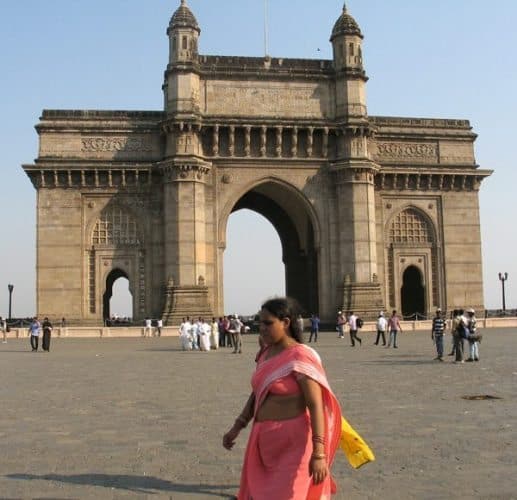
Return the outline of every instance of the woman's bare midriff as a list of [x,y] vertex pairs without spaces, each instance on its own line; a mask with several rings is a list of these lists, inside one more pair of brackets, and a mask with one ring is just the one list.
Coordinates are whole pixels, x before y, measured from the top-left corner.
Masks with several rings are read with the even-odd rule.
[[255,420],[258,422],[269,420],[285,420],[295,418],[306,410],[306,404],[303,394],[287,395],[277,395],[269,394],[264,401],[258,411]]

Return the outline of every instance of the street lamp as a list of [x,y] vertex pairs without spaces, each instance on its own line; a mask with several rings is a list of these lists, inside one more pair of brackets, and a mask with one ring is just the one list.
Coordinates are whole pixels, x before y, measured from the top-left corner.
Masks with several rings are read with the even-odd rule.
[[503,275],[503,273],[499,273],[499,280],[501,281],[502,287],[502,305],[503,313],[504,313],[506,309],[505,300],[505,280],[506,282],[508,278],[508,274],[506,271]]
[[8,284],[9,298],[8,318],[10,320],[11,320],[12,302],[12,295],[14,287],[14,285],[10,284]]

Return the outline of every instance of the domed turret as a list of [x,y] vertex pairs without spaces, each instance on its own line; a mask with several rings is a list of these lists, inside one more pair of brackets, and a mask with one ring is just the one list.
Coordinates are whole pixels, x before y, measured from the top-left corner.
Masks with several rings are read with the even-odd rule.
[[165,76],[165,81],[163,87],[165,103],[165,108],[169,114],[180,113],[197,113],[199,109],[199,75],[197,71],[198,59],[198,41],[201,30],[194,15],[187,5],[186,0],[181,0],[181,4],[171,17],[167,33],[169,40],[169,62]]
[[170,41],[170,56],[169,61],[171,64],[178,63],[184,63],[195,62],[198,51],[198,38],[201,31],[194,15],[187,5],[185,0],[181,0],[181,4],[172,16],[167,31]]
[[329,41],[333,41],[337,37],[342,35],[346,35],[359,36],[362,40],[363,36],[359,27],[359,26],[355,20],[348,12],[345,3],[343,7],[343,10],[341,15],[336,22],[333,28],[331,37]]
[[362,45],[363,36],[359,27],[356,21],[348,12],[345,4],[344,4],[342,13],[336,22],[333,28],[330,40],[333,44],[334,60],[334,66],[337,71],[343,71],[363,72]]
[[336,73],[336,117],[366,117],[366,107],[365,84],[368,79],[365,73],[363,65],[362,48],[363,36],[358,24],[348,12],[345,3],[342,13],[334,25],[330,39],[333,47],[333,60]]
[[180,28],[190,28],[195,30],[200,34],[200,29],[196,19],[192,12],[186,4],[186,0],[182,0],[180,6],[173,15],[170,21],[169,25],[169,29]]

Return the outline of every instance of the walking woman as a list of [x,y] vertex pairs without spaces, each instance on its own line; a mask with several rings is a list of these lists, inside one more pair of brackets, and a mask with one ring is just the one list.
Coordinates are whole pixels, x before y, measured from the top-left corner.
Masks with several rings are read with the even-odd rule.
[[43,336],[42,343],[42,347],[44,351],[48,352],[50,351],[50,347],[51,333],[53,329],[53,327],[51,323],[48,318],[49,317],[45,317],[43,322],[42,324]]
[[318,354],[303,343],[296,319],[300,309],[294,300],[287,298],[270,299],[262,306],[260,314],[260,332],[265,348],[258,357],[256,370],[252,377],[251,383],[253,390],[244,408],[232,427],[223,437],[223,447],[231,450],[241,430],[253,419],[253,424],[246,451],[241,477],[238,500],[328,499],[336,488],[329,471],[341,436],[341,412],[339,404],[330,388]]

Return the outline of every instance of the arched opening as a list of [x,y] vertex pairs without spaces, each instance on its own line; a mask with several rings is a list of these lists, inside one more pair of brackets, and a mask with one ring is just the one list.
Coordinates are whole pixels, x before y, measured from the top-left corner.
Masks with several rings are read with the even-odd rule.
[[402,315],[406,318],[412,317],[416,314],[424,316],[426,311],[425,304],[425,291],[423,283],[423,279],[421,271],[415,266],[410,266],[403,272],[403,283],[401,291],[401,301]]
[[[315,229],[309,212],[310,208],[301,194],[293,188],[277,181],[266,181],[250,190],[241,197],[233,207],[231,213],[246,209],[261,215],[270,222],[280,239],[281,251],[281,258],[284,265],[283,281],[285,285],[285,294],[298,300],[305,313],[318,312],[319,304],[318,294],[317,257],[315,238]],[[275,266],[266,261],[262,266],[255,264],[250,252],[254,251],[258,252],[257,260],[266,250],[271,243],[271,239],[254,243],[253,248],[248,248],[243,251],[247,266],[257,268],[261,273],[266,273],[270,268],[274,270]],[[271,276],[269,289],[259,301],[271,296],[278,294],[279,286]],[[240,231],[238,238],[249,238],[254,228],[246,227]],[[242,281],[246,281],[246,275],[240,277]],[[280,271],[276,271],[276,276],[280,275]]]
[[106,279],[106,288],[103,297],[103,319],[105,320],[110,319],[113,315],[117,315],[119,317],[133,317],[133,298],[129,288],[129,279],[126,273],[119,269],[115,269],[110,272]]
[[224,301],[226,313],[248,315],[255,314],[263,301],[273,295],[285,295],[285,267],[282,261],[282,248],[279,235],[269,221],[259,214],[248,209],[244,209],[231,214],[227,228],[227,247],[224,254]]

